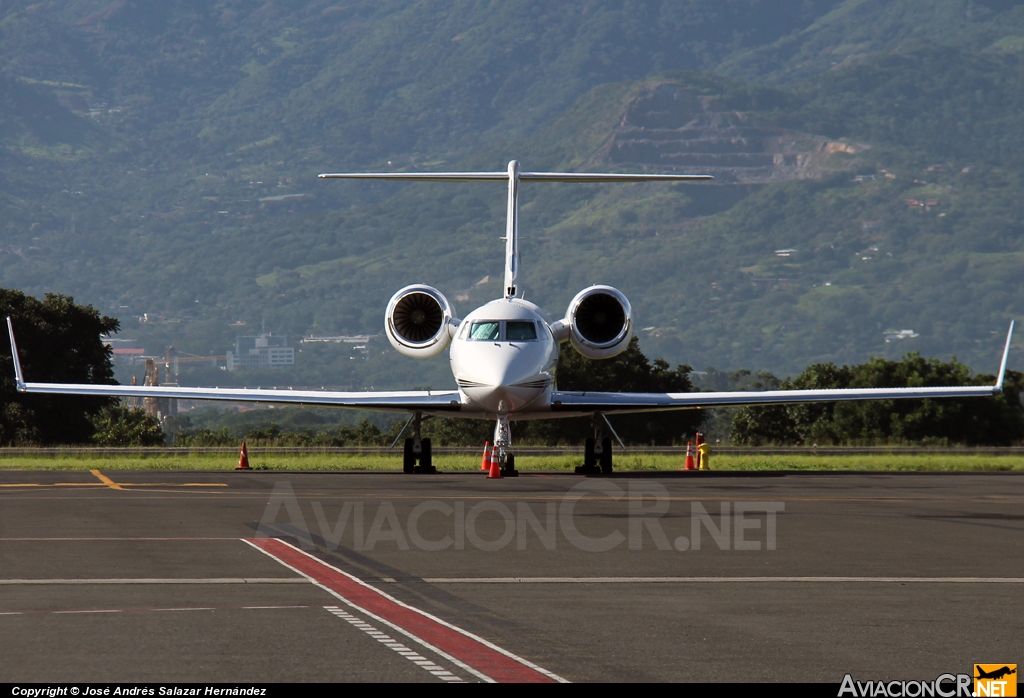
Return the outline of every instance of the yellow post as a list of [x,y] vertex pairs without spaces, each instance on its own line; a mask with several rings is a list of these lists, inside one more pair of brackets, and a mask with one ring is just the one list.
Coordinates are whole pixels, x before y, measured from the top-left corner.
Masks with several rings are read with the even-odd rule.
[[709,463],[711,447],[706,443],[702,443],[698,446],[699,460],[699,470],[709,470]]

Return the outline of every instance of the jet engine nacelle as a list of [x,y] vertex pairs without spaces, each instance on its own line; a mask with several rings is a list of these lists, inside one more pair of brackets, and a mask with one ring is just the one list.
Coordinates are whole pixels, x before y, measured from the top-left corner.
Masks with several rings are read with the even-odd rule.
[[454,317],[451,306],[443,294],[435,288],[424,285],[410,285],[398,291],[390,300],[385,315],[385,332],[392,346],[403,355],[418,358],[429,358],[442,352],[449,344],[459,323]]
[[[567,330],[568,338],[575,349],[588,358],[599,359],[614,357],[626,349],[632,337],[632,327],[631,306],[624,294],[610,286],[596,285],[583,290],[570,302],[565,319],[556,324]],[[558,338],[560,328],[553,328]]]

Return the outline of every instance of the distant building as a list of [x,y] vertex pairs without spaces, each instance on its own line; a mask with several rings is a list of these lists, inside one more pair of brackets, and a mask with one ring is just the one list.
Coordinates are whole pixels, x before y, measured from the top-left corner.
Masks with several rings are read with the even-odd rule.
[[237,336],[235,342],[235,350],[227,352],[227,370],[233,371],[237,368],[278,368],[283,366],[294,365],[294,348],[288,346],[287,335],[262,334],[258,336]]
[[904,329],[899,331],[890,330],[885,333],[885,342],[888,343],[899,340],[918,337],[920,335],[911,329]]
[[127,339],[119,338],[101,337],[101,341],[106,345],[112,348],[113,359],[115,363],[119,364],[134,365],[137,361],[145,359],[145,349],[137,346],[138,339]]
[[364,344],[378,337],[378,335],[362,335],[348,336],[340,335],[336,336],[316,335],[305,336],[301,341],[303,343],[330,343],[339,344],[343,343],[348,344]]

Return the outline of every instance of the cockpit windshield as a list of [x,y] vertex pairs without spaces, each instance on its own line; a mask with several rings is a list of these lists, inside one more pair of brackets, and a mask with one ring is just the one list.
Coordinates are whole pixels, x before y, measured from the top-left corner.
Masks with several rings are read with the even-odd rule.
[[535,323],[531,321],[508,321],[506,324],[506,337],[508,341],[514,341],[537,340],[537,333]]
[[482,322],[476,322],[472,324],[469,336],[470,340],[490,340],[497,341],[500,337],[500,323],[497,321],[486,321]]
[[460,334],[460,338],[476,341],[536,341],[538,337],[538,326],[534,321],[495,321],[479,321],[471,323],[467,334],[464,329]]

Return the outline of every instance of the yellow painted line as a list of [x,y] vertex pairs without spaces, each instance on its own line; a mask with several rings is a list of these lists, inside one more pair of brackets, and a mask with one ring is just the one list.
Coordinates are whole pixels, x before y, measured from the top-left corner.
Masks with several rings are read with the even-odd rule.
[[97,471],[91,471],[96,477],[100,478],[102,482],[68,482],[46,483],[0,483],[0,488],[21,488],[40,487],[44,488],[63,487],[108,487],[119,490],[126,488],[145,487],[227,487],[228,483],[117,483]]
[[0,487],[12,488],[29,487],[104,487],[108,486],[104,482],[94,483],[92,482],[84,483],[58,482],[60,483],[28,483],[0,484]]
[[112,489],[121,490],[121,486],[116,483],[108,477],[104,475],[98,470],[89,471],[103,483]]

